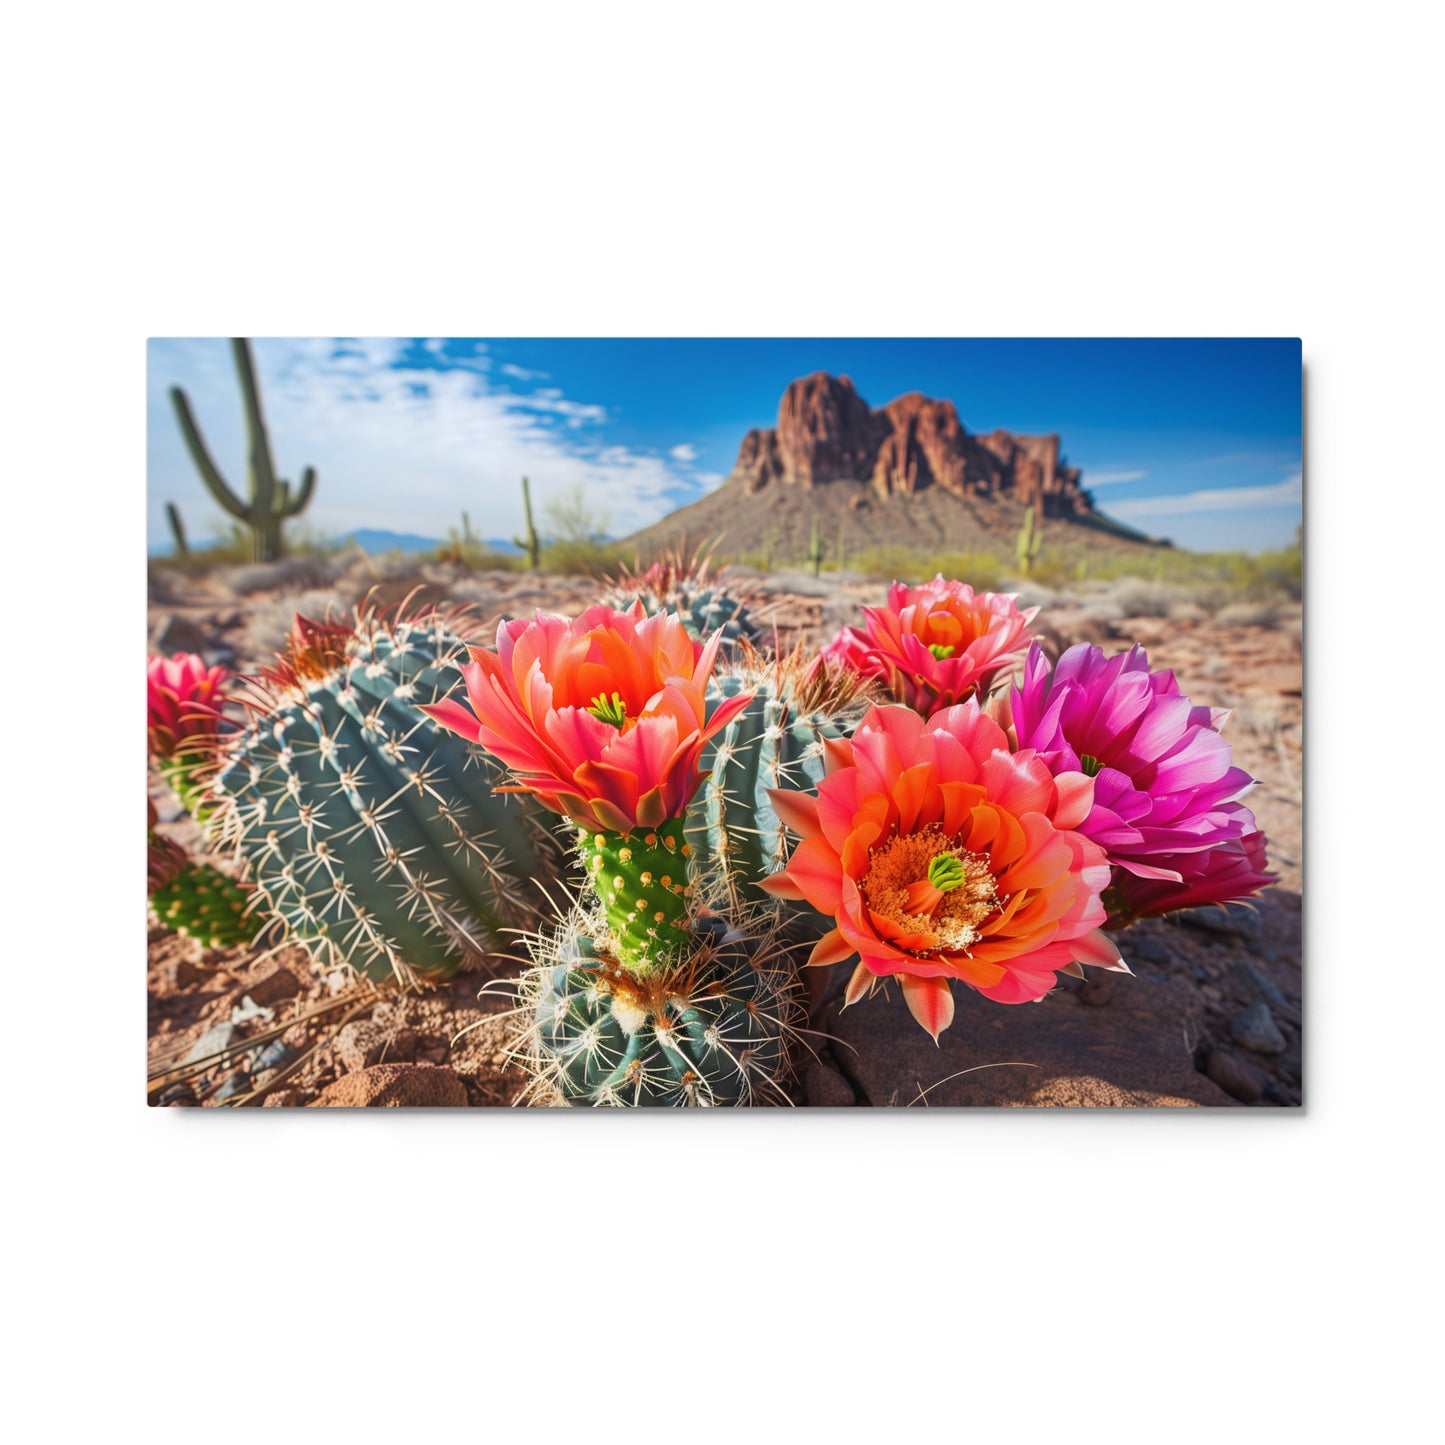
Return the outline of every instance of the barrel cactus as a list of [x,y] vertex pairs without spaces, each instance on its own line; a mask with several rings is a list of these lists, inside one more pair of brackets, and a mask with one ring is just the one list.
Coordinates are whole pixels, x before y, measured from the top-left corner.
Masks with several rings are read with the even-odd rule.
[[786,1101],[790,1037],[799,1020],[796,966],[775,930],[731,927],[719,918],[698,918],[691,923],[689,948],[674,955],[658,970],[640,975],[619,962],[595,903],[580,906],[555,934],[535,940],[535,966],[518,981],[522,1036],[514,1054],[531,1078],[524,1098],[539,1105],[644,1107],[733,1106]]
[[750,694],[752,700],[707,744],[701,765],[710,773],[689,810],[685,834],[698,876],[707,880],[707,894],[722,906],[764,906],[785,912],[793,922],[807,924],[817,917],[812,910],[770,899],[755,886],[785,865],[792,842],[770,799],[769,789],[815,790],[825,773],[827,742],[850,736],[869,704],[868,684],[852,672],[826,666],[797,649],[781,658],[767,659],[745,645],[731,663],[712,676],[708,693],[709,713],[728,698]]
[[377,981],[393,975],[404,983],[445,978],[479,963],[506,944],[505,932],[535,925],[543,895],[533,882],[554,870],[557,851],[542,813],[527,799],[495,791],[503,772],[481,749],[438,726],[419,706],[441,700],[458,682],[466,646],[439,613],[392,621],[364,608],[347,622],[297,620],[288,649],[262,678],[262,695],[249,726],[227,742],[207,791],[210,836],[246,859],[262,915],[273,917],[326,968],[350,967]]
[[679,555],[655,563],[642,573],[624,573],[614,580],[601,600],[608,606],[624,611],[640,600],[648,616],[665,612],[676,613],[691,636],[703,642],[716,633],[722,633],[721,654],[729,658],[740,644],[762,645],[768,630],[716,576],[711,576],[706,556],[688,559]]

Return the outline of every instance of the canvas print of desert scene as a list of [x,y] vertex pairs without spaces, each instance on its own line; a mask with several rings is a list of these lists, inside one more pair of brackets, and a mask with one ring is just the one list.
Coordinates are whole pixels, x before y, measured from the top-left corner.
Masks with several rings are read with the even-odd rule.
[[147,1102],[158,1107],[1289,1107],[1302,1103],[1302,421],[1298,340],[320,339],[152,339],[148,353]]

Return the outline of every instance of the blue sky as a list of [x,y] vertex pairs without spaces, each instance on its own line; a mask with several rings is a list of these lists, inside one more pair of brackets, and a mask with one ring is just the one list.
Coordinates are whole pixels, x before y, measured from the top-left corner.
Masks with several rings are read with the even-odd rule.
[[[294,480],[308,463],[318,468],[317,494],[304,520],[328,536],[367,526],[440,537],[467,511],[482,536],[511,537],[521,526],[520,476],[529,475],[536,505],[579,488],[616,536],[647,525],[725,478],[748,428],[772,425],[787,382],[818,369],[847,374],[872,407],[913,389],[954,402],[968,431],[1059,432],[1067,461],[1080,467],[1100,509],[1142,530],[1191,548],[1256,550],[1292,542],[1301,513],[1301,352],[1298,340],[934,340],[258,339],[254,344],[272,447],[280,474]],[[177,502],[193,542],[203,543],[223,521],[184,451],[166,391],[184,386],[220,468],[237,490],[244,490],[245,437],[228,344],[221,339],[154,339],[148,346],[148,544],[156,553],[170,549],[164,504]]]

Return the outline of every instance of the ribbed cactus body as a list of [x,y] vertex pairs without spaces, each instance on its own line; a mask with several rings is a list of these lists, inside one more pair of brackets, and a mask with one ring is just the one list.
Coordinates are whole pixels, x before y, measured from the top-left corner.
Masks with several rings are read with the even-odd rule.
[[686,834],[698,877],[709,880],[709,894],[725,884],[728,905],[769,906],[800,922],[822,916],[807,908],[777,904],[755,886],[785,865],[794,840],[778,816],[767,790],[779,788],[815,791],[825,772],[824,741],[849,736],[867,707],[848,682],[839,682],[831,697],[827,679],[811,678],[790,662],[767,663],[753,655],[735,669],[717,674],[708,685],[709,711],[725,699],[745,692],[754,694],[748,706],[706,745],[701,765],[710,774],[688,812]]
[[658,973],[642,979],[620,967],[610,953],[594,907],[577,911],[557,935],[538,945],[538,965],[523,976],[518,987],[529,1026],[518,1056],[533,1078],[527,1096],[538,1104],[638,1107],[737,1106],[783,1098],[782,1085],[789,1067],[788,1042],[798,1011],[795,971],[781,955],[775,934],[730,931],[716,918],[694,924],[689,951]]
[[159,921],[176,933],[196,940],[208,947],[234,947],[250,942],[262,925],[262,920],[246,912],[253,896],[250,890],[211,866],[187,862],[150,890],[149,902]]
[[216,806],[208,828],[246,857],[265,908],[326,967],[348,964],[371,978],[446,978],[506,944],[501,930],[534,925],[542,895],[531,883],[555,867],[547,829],[533,804],[493,789],[505,780],[499,766],[479,748],[436,724],[418,708],[451,692],[460,682],[457,664],[466,660],[463,643],[436,620],[386,625],[365,616],[339,644],[332,628],[324,652],[290,658],[291,679],[272,707],[227,746],[225,762],[209,789]]

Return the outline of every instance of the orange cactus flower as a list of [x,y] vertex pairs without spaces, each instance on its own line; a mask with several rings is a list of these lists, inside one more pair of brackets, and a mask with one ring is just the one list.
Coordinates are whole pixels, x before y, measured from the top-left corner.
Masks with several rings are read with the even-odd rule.
[[864,627],[844,627],[823,650],[824,658],[867,676],[881,678],[897,700],[927,715],[986,692],[999,672],[1021,659],[1033,638],[1028,626],[1040,609],[1019,610],[1013,594],[975,593],[969,585],[938,576],[932,581],[912,588],[895,582],[883,608],[864,608]]
[[856,1003],[879,977],[898,976],[908,1008],[934,1039],[953,1021],[952,981],[958,980],[999,1003],[1038,1000],[1054,986],[1058,969],[1078,973],[1081,962],[1124,969],[1115,944],[1099,930],[1107,915],[1100,896],[1111,874],[1103,849],[1075,831],[1093,806],[1093,780],[1082,772],[1054,774],[1033,751],[1011,753],[1003,730],[972,701],[936,713],[929,721],[903,706],[873,707],[850,740],[828,743],[829,771],[813,795],[782,790],[771,793],[780,818],[801,837],[786,869],[760,885],[776,896],[807,901],[837,923],[816,945],[808,962],[823,966],[859,956],[845,1002]]
[[694,641],[674,614],[647,616],[639,603],[626,612],[595,605],[575,620],[537,612],[535,619],[504,622],[498,629],[496,653],[471,647],[471,663],[462,667],[468,707],[450,698],[422,709],[442,725],[488,749],[515,771],[519,786],[594,832],[626,833],[682,816],[704,776],[697,765],[705,743],[751,701],[748,695],[727,700],[707,719],[705,693],[722,634],[703,644]]

